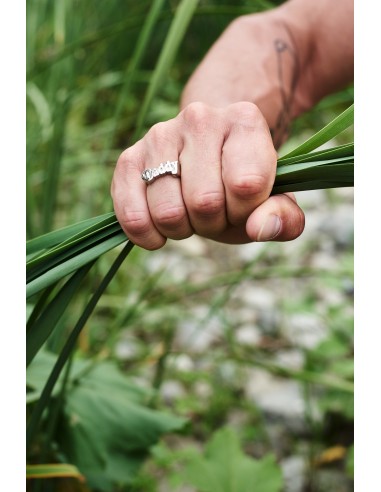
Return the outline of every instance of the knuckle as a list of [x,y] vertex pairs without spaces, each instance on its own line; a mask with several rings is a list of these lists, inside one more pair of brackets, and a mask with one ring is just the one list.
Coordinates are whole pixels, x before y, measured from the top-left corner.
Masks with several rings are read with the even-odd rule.
[[121,218],[121,222],[128,233],[135,236],[144,236],[149,232],[150,228],[150,222],[148,218],[146,213],[141,211],[125,210]]
[[262,194],[269,191],[270,185],[269,180],[266,176],[259,174],[248,174],[246,175],[241,175],[233,176],[230,181],[228,185],[233,195],[237,196],[241,198],[247,198],[249,199],[256,195]]
[[190,205],[191,211],[196,214],[202,216],[211,216],[219,214],[225,207],[225,198],[223,192],[203,192],[205,193],[195,194],[192,201]]
[[132,170],[139,169],[139,163],[138,165],[139,156],[134,146],[129,148],[128,148],[121,153],[117,161],[115,170],[114,175],[120,176],[124,176]]
[[186,213],[183,207],[179,206],[167,205],[161,205],[157,207],[154,216],[154,221],[163,226],[170,227],[175,227],[182,223],[186,218]]
[[171,141],[172,140],[170,131],[167,122],[159,122],[151,127],[147,134],[145,138],[157,149],[166,148]]
[[248,119],[255,118],[259,115],[263,115],[256,104],[249,101],[238,101],[240,102],[232,103],[231,107],[233,111],[239,114],[243,117],[247,117]]
[[257,128],[262,125],[267,125],[263,116],[261,112],[258,107],[253,103],[246,101],[243,101],[232,104],[230,107],[230,110],[234,119],[235,125],[249,129]]
[[212,117],[212,112],[210,107],[205,104],[201,102],[193,102],[188,105],[182,112],[183,118],[187,126],[192,132],[196,133],[200,133],[204,132],[209,127]]
[[117,162],[117,165],[125,165],[131,163],[133,163],[135,161],[134,156],[135,158],[135,153],[133,147],[128,147],[130,148],[125,149],[120,155]]

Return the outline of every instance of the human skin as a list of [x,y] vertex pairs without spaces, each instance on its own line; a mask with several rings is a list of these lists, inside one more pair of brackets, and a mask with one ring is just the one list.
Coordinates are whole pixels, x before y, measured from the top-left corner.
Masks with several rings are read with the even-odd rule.
[[[277,156],[276,149],[287,137],[291,121],[318,102],[322,97],[343,87],[353,79],[353,0],[290,0],[278,8],[262,13],[240,17],[232,22],[208,52],[188,82],[182,94],[179,114],[171,120],[154,125],[142,139],[122,153],[117,163],[111,188],[116,216],[127,235],[137,245],[150,250],[161,248],[168,238],[183,239],[195,234],[226,243],[240,243],[271,240],[282,241],[296,239],[304,230],[304,215],[292,193],[270,196],[275,177]],[[148,186],[141,178],[142,171],[168,160],[181,162],[181,179],[163,175]]]

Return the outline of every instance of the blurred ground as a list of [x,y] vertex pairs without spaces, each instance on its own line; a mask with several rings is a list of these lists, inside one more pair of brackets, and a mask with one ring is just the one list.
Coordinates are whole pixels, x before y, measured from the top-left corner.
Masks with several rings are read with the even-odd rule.
[[[167,340],[157,340],[156,349],[158,354],[166,353],[165,365],[158,384],[162,404],[191,419],[193,426],[193,435],[175,439],[171,444],[175,450],[191,442],[199,446],[208,433],[222,425],[233,426],[244,439],[248,453],[259,457],[267,450],[275,452],[283,471],[287,492],[318,491],[352,491],[352,484],[346,472],[343,459],[352,441],[350,397],[320,384],[313,384],[299,378],[313,369],[323,381],[327,372],[336,376],[331,364],[348,361],[352,348],[353,286],[351,272],[353,241],[353,189],[301,192],[296,195],[306,214],[306,229],[301,237],[289,243],[256,243],[239,246],[228,246],[195,237],[182,241],[170,241],[161,251],[144,254],[144,263],[148,272],[162,272],[161,277],[170,292],[176,291],[176,286],[199,285],[229,271],[242,276],[237,282],[227,287],[213,289],[213,294],[186,295],[163,306],[160,311],[148,309],[132,330],[128,328],[115,347],[117,357],[128,366],[142,356],[142,334],[157,329]],[[143,384],[155,378],[156,364],[136,368],[136,376]],[[340,450],[333,458],[319,461],[320,454],[331,448]],[[163,476],[161,491],[172,490]],[[278,368],[285,368],[285,377],[280,377]],[[163,327],[166,323],[170,334]]]

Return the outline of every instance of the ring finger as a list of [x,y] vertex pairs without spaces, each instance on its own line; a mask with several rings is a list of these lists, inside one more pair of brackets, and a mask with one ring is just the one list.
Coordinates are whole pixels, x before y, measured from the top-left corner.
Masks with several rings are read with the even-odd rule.
[[[147,186],[147,201],[150,214],[155,226],[162,235],[168,238],[175,239],[185,239],[193,234],[193,230],[190,223],[182,195],[180,179],[169,174],[160,176]],[[173,119],[164,123],[160,123],[152,127],[145,137],[147,145],[146,168],[158,167],[162,163],[168,161],[178,161],[181,150],[181,141],[173,135],[178,135],[175,131]]]

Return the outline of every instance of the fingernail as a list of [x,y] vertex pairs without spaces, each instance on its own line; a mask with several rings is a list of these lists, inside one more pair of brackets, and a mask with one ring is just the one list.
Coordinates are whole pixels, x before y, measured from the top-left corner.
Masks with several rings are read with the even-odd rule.
[[258,234],[257,239],[258,242],[263,241],[268,241],[276,237],[280,231],[281,227],[281,221],[279,217],[271,213],[264,222]]

